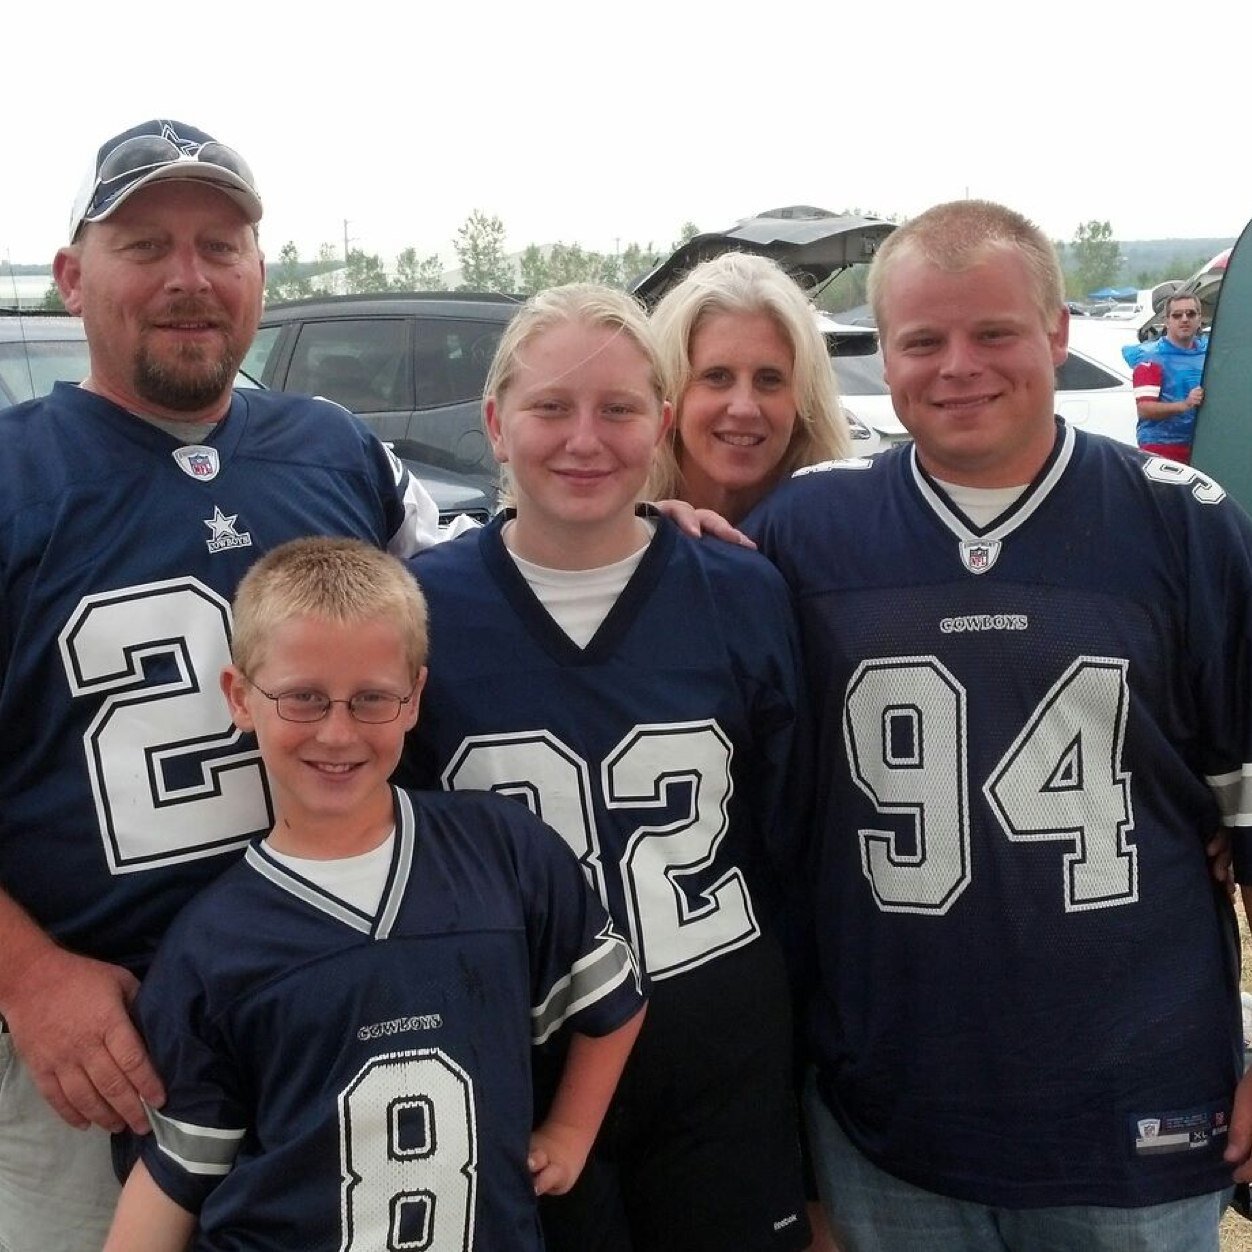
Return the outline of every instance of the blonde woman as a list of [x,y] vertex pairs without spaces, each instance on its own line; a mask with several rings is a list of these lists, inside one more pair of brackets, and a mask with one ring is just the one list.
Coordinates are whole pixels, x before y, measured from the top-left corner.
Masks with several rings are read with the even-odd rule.
[[677,416],[670,434],[661,442],[646,493],[650,499],[681,499],[737,522],[786,477],[799,467],[848,456],[849,438],[826,348],[810,304],[794,281],[771,260],[749,254],[729,253],[695,267],[658,305],[651,319],[664,369],[674,388]]

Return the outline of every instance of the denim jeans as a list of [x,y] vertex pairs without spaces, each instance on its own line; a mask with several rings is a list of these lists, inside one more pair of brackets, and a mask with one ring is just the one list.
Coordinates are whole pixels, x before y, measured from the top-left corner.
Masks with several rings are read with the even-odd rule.
[[1070,1206],[1028,1209],[996,1208],[940,1195],[914,1186],[877,1168],[854,1147],[818,1094],[811,1076],[804,1096],[804,1113],[818,1187],[841,1252],[1040,1252],[1219,1252],[1219,1221],[1232,1192],[1224,1191],[1153,1206],[1126,1209],[1100,1206]]

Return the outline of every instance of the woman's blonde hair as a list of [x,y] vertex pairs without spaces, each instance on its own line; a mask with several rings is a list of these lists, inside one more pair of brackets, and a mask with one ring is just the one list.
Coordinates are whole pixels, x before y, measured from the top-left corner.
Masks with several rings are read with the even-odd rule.
[[779,481],[802,466],[849,456],[850,440],[826,346],[813,308],[796,283],[774,261],[746,253],[729,253],[698,265],[660,301],[651,317],[663,371],[672,386],[677,412],[670,435],[659,445],[647,491],[651,500],[683,497],[681,412],[682,396],[692,376],[690,350],[693,337],[706,318],[721,314],[770,316],[791,348],[793,356],[793,384],[798,410],[791,440],[776,472]]

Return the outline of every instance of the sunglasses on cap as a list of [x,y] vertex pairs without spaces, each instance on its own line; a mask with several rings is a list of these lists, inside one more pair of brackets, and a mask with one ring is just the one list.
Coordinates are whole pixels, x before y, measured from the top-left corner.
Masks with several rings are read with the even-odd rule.
[[[178,142],[164,134],[140,134],[122,141],[98,162],[94,182],[82,191],[71,222],[71,240],[82,223],[100,220],[113,212],[132,191],[159,177],[199,177],[216,184],[238,201],[248,211],[250,220],[255,221],[260,217],[260,201],[252,171],[243,157],[232,148],[211,139],[201,142],[186,140]],[[175,168],[178,172],[160,173]]]

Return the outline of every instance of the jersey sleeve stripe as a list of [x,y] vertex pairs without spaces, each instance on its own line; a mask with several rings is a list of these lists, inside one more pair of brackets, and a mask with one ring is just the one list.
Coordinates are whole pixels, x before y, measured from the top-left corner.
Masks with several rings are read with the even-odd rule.
[[165,1116],[160,1111],[146,1108],[155,1139],[161,1151],[189,1173],[200,1175],[224,1175],[229,1172],[246,1131],[242,1129],[228,1129],[200,1126]]
[[532,1040],[537,1045],[542,1044],[574,1014],[604,998],[634,974],[634,961],[629,948],[622,939],[608,937],[590,953],[575,963],[569,973],[555,984],[543,1002],[532,1009]]
[[1243,827],[1252,826],[1252,764],[1246,764],[1239,770],[1206,778],[1220,811],[1223,825],[1230,827]]

